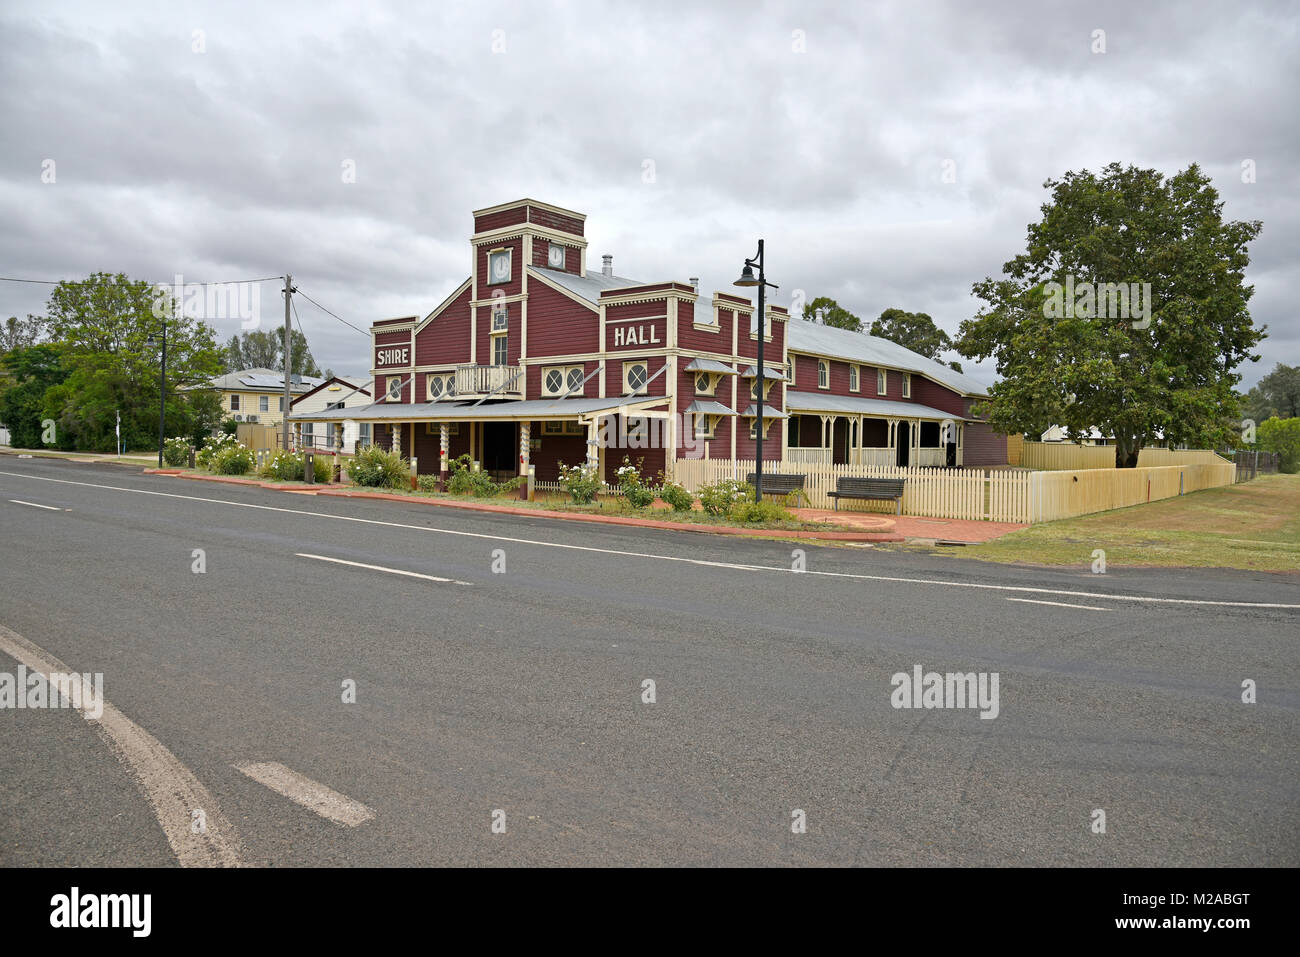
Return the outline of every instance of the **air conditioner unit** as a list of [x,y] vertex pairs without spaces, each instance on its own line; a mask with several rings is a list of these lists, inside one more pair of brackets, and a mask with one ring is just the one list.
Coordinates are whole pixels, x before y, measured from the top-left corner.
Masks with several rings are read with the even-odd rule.
[[233,419],[237,422],[243,422],[244,418],[243,414],[237,413],[233,415]]
[[258,415],[254,414],[248,414],[246,417],[246,421],[252,423],[257,423],[259,420]]
[[492,314],[492,332],[508,330],[508,311],[506,307],[495,307]]

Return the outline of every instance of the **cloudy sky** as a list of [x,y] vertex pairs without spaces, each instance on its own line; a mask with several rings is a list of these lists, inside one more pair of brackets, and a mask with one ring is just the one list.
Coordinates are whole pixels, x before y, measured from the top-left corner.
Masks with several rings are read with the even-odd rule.
[[[1243,369],[1247,386],[1278,362],[1300,363],[1300,324],[1292,301],[1300,280],[1300,195],[1297,7],[1283,3],[979,2],[870,4],[576,3],[26,3],[7,0],[0,14],[0,276],[42,279],[82,278],[99,269],[154,281],[243,279],[292,273],[301,290],[353,324],[429,311],[469,274],[470,210],[527,196],[588,213],[589,266],[612,253],[617,274],[645,281],[701,276],[705,292],[726,288],[763,236],[780,297],[829,295],[866,320],[891,306],[930,313],[950,333],[978,308],[969,288],[1020,251],[1051,176],[1119,161],[1172,173],[1196,161],[1214,178],[1228,218],[1264,221],[1252,251],[1253,317],[1270,328],[1260,361]],[[366,338],[300,300],[298,313],[320,365],[352,373],[366,368]],[[0,316],[42,314],[49,287],[0,281]],[[262,328],[281,320],[275,282],[261,285]],[[240,329],[234,318],[213,320],[222,342]],[[1255,183],[1243,183],[1243,161],[1254,160]],[[1094,31],[1104,30],[1105,53],[1094,53]],[[966,367],[987,383],[993,370]]]

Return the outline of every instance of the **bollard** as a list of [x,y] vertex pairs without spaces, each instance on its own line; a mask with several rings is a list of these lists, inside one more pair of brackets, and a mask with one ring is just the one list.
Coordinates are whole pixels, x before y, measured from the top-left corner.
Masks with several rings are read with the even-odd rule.
[[410,465],[410,486],[412,491],[418,490],[417,474],[418,476],[418,460],[414,455],[409,459]]
[[196,451],[194,447],[190,445],[188,456],[188,467],[192,469],[196,467]]
[[530,502],[534,501],[535,497],[535,465],[530,464],[527,471],[526,490],[526,500]]
[[304,475],[305,481],[309,484],[315,484],[314,459],[314,452],[308,449],[304,451]]

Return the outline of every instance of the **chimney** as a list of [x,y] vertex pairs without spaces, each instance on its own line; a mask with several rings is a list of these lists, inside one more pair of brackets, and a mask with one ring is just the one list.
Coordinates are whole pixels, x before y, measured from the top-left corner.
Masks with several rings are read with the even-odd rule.
[[612,259],[612,255],[608,254],[604,254],[602,257],[602,274],[606,276],[613,276]]
[[694,292],[698,295],[699,291],[699,277],[690,277],[689,282],[693,288]]

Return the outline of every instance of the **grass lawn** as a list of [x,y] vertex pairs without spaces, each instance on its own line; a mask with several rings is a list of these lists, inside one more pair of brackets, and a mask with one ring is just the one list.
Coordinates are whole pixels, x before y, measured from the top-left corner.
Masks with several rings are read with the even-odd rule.
[[1276,474],[1232,486],[1201,491],[1152,503],[1033,526],[987,543],[942,553],[1006,563],[1091,566],[1093,549],[1104,549],[1108,566],[1219,567],[1267,571],[1300,571],[1300,475]]

